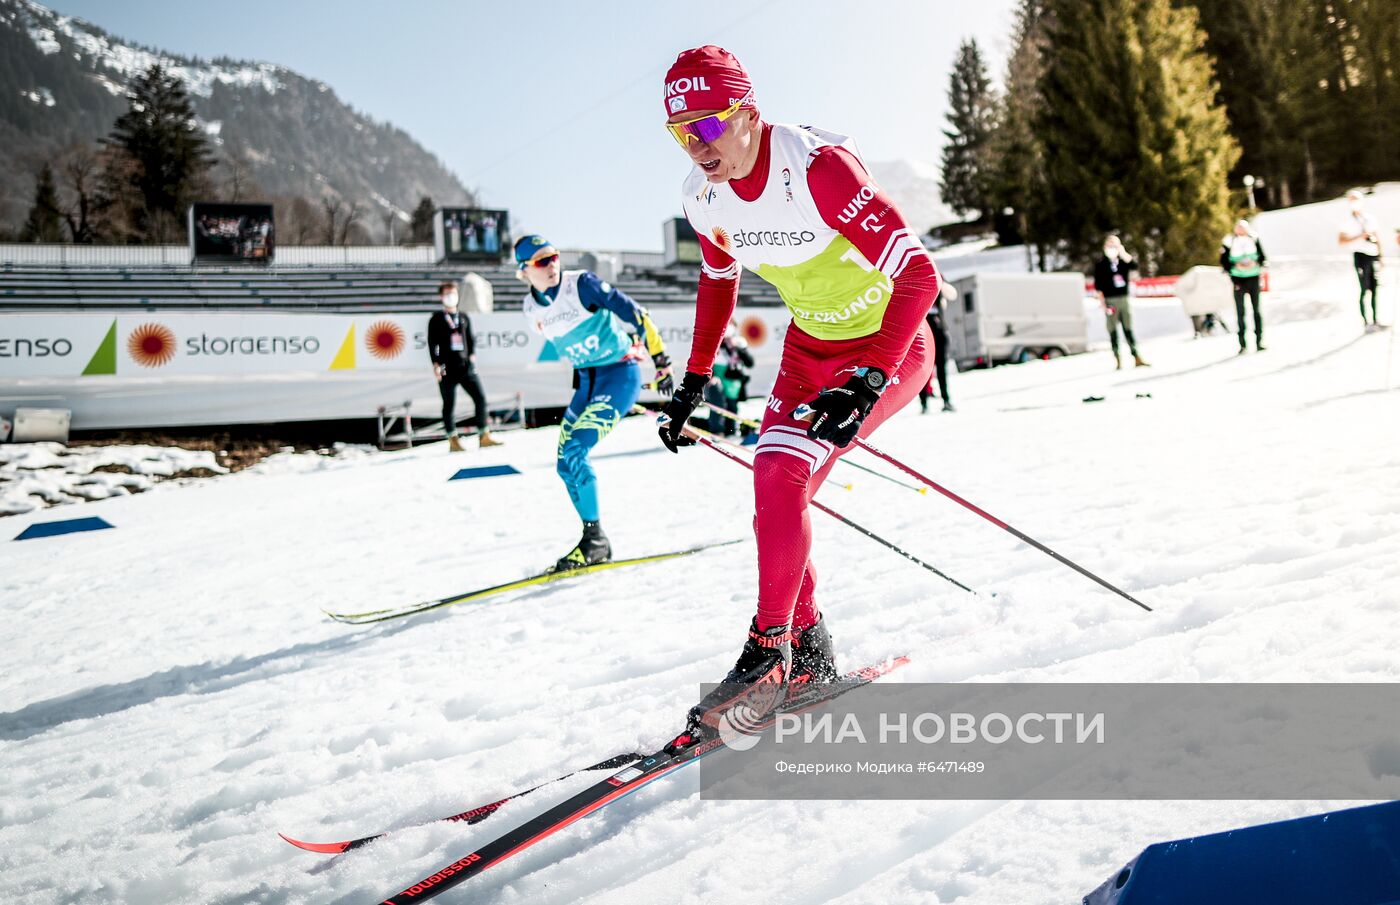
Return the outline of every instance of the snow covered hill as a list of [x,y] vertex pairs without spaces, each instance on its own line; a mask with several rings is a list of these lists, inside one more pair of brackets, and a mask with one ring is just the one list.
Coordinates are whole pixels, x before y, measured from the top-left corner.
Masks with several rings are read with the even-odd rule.
[[888,193],[917,233],[922,234],[933,226],[954,221],[956,217],[951,208],[942,202],[939,188],[937,167],[918,161],[901,159],[888,161],[870,161],[869,168],[871,173]]
[[[334,860],[289,848],[275,834],[344,839],[460,811],[615,753],[665,742],[698,689],[732,662],[754,602],[752,541],[692,559],[609,573],[371,628],[330,623],[320,609],[360,610],[426,599],[528,574],[567,550],[578,526],[554,471],[554,430],[510,434],[505,448],[450,457],[443,446],[232,475],[182,489],[84,504],[116,530],[10,543],[28,524],[70,514],[40,511],[3,520],[0,645],[0,901],[69,903],[374,903],[582,786],[584,777],[508,805],[484,825],[441,824],[408,830]],[[1144,614],[955,506],[837,466],[851,490],[827,487],[820,498],[996,599],[969,596],[814,513],[821,600],[845,664],[907,651],[914,661],[892,681],[1400,681],[1400,426],[1394,332],[1362,334],[1347,273],[1296,261],[1278,266],[1267,352],[1236,357],[1234,337],[1154,339],[1143,350],[1154,367],[1113,373],[1107,352],[955,376],[956,415],[901,414],[877,435],[881,445],[1062,552],[1121,583],[1157,608]],[[657,782],[450,893],[441,901],[484,903],[712,903],[780,897],[789,903],[1074,903],[1149,842],[1343,806],[1341,802],[700,802],[692,775]],[[605,523],[620,557],[749,535],[752,501],[747,473],[704,448],[666,454],[645,419],[631,418],[598,449]],[[448,483],[460,466],[510,463],[523,474]],[[1382,321],[1393,319],[1395,286],[1386,286]]]
[[[32,0],[0,0],[0,133],[0,223],[19,223],[31,203],[37,165],[75,141],[91,142],[106,135],[125,106],[128,80],[159,61],[185,82],[201,123],[221,160],[239,154],[262,189],[271,195],[337,198],[374,206],[374,214],[409,210],[426,194],[441,204],[463,203],[470,195],[443,163],[401,130],[353,110],[328,85],[272,63],[221,59],[207,61],[133,44],[83,20],[58,13]],[[216,179],[227,179],[226,165],[215,172]]]

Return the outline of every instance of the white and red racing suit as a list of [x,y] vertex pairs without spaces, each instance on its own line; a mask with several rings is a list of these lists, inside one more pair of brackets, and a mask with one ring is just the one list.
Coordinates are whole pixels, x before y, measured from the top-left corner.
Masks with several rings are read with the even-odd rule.
[[765,123],[756,165],[747,177],[712,186],[697,167],[684,183],[684,211],[699,236],[703,259],[689,372],[707,375],[736,303],[741,265],[776,286],[794,318],[786,337],[780,370],[767,406],[755,455],[755,527],[759,561],[758,629],[787,624],[798,633],[818,621],[808,504],[844,450],[807,436],[807,423],[791,418],[794,407],[846,382],[857,367],[878,367],[890,377],[884,393],[861,425],[862,438],[918,395],[933,368],[933,340],[924,320],[940,288],[937,268],[902,215],[869,175],[849,139],[809,127]]

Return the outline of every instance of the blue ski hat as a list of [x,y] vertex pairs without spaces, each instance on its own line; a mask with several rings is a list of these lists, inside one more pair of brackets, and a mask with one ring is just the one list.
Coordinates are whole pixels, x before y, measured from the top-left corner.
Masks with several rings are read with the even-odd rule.
[[553,250],[552,245],[543,237],[537,234],[532,234],[521,237],[515,244],[514,253],[517,267],[522,269],[544,252]]

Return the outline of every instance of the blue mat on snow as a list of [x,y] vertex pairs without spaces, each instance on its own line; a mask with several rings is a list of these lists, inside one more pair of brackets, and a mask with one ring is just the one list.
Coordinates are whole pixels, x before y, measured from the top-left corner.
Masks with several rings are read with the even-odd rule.
[[520,474],[520,470],[508,465],[497,465],[460,469],[448,480],[461,480],[486,477]]
[[93,531],[115,527],[100,517],[88,517],[51,522],[32,524],[19,534],[14,540],[21,540],[55,536],[73,533]]

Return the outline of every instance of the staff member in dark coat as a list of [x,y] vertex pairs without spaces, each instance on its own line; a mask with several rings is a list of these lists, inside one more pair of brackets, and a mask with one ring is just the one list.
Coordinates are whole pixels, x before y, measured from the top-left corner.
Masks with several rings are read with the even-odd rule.
[[1106,316],[1106,324],[1117,369],[1123,367],[1119,350],[1118,329],[1121,327],[1136,367],[1149,366],[1138,353],[1133,329],[1130,297],[1132,274],[1137,268],[1137,264],[1125,250],[1119,237],[1114,233],[1105,238],[1103,257],[1094,266],[1094,288]]
[[456,452],[463,450],[456,426],[454,414],[456,387],[461,386],[472,399],[475,409],[475,420],[480,448],[503,445],[492,437],[487,429],[487,405],[480,381],[474,369],[474,340],[468,318],[458,311],[459,300],[457,283],[448,280],[438,287],[442,309],[431,316],[428,327],[428,350],[439,386],[442,402],[442,416],[451,451]]

